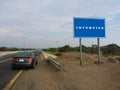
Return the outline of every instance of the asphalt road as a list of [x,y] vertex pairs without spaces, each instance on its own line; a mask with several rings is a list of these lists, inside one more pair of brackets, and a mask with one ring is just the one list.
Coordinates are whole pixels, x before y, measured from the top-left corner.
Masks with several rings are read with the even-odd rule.
[[11,67],[11,63],[10,58],[15,54],[10,54],[12,55],[7,55],[3,57],[0,57],[0,90],[4,87],[5,87],[5,86],[12,78],[19,70],[12,70]]

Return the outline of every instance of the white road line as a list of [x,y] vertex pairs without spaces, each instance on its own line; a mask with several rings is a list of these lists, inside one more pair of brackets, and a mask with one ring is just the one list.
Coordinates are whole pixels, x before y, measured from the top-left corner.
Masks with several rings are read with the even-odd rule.
[[1,60],[0,63],[3,63],[9,61],[11,59],[6,59],[8,60]]

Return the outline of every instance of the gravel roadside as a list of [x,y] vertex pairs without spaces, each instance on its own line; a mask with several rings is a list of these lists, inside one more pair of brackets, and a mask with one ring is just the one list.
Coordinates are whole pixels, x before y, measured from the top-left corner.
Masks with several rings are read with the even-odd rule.
[[108,63],[106,62],[103,64],[99,65],[91,63],[85,63],[81,66],[80,67],[78,59],[72,57],[72,55],[76,55],[76,53],[65,53],[62,57],[58,57],[58,59],[62,61],[65,65],[65,72],[63,72],[58,70],[49,63],[46,63],[42,56],[39,56],[39,65],[34,69],[36,70],[30,69],[26,69],[22,76],[19,78],[11,89],[12,90],[120,90],[120,69],[119,71],[120,67],[119,64]]

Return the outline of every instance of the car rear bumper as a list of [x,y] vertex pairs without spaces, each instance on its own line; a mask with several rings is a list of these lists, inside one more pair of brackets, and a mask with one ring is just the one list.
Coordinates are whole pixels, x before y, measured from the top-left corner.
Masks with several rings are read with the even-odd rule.
[[31,67],[32,63],[32,62],[23,63],[17,62],[12,62],[12,66],[17,67]]

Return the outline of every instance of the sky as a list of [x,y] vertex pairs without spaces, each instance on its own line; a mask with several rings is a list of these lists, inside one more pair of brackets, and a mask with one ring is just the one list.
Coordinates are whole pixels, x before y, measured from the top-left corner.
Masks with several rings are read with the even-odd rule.
[[[105,19],[106,31],[106,37],[100,39],[100,44],[101,46],[113,43],[116,44],[120,45],[120,16],[120,0],[0,0],[0,46],[13,47],[17,47],[22,48],[20,47],[33,48],[41,48],[60,47],[65,45],[69,45],[73,47],[79,45],[79,38],[74,38],[73,33],[73,17],[95,18],[103,18]],[[86,46],[90,46],[94,44],[97,44],[97,39],[95,38],[82,38],[82,44]]]

